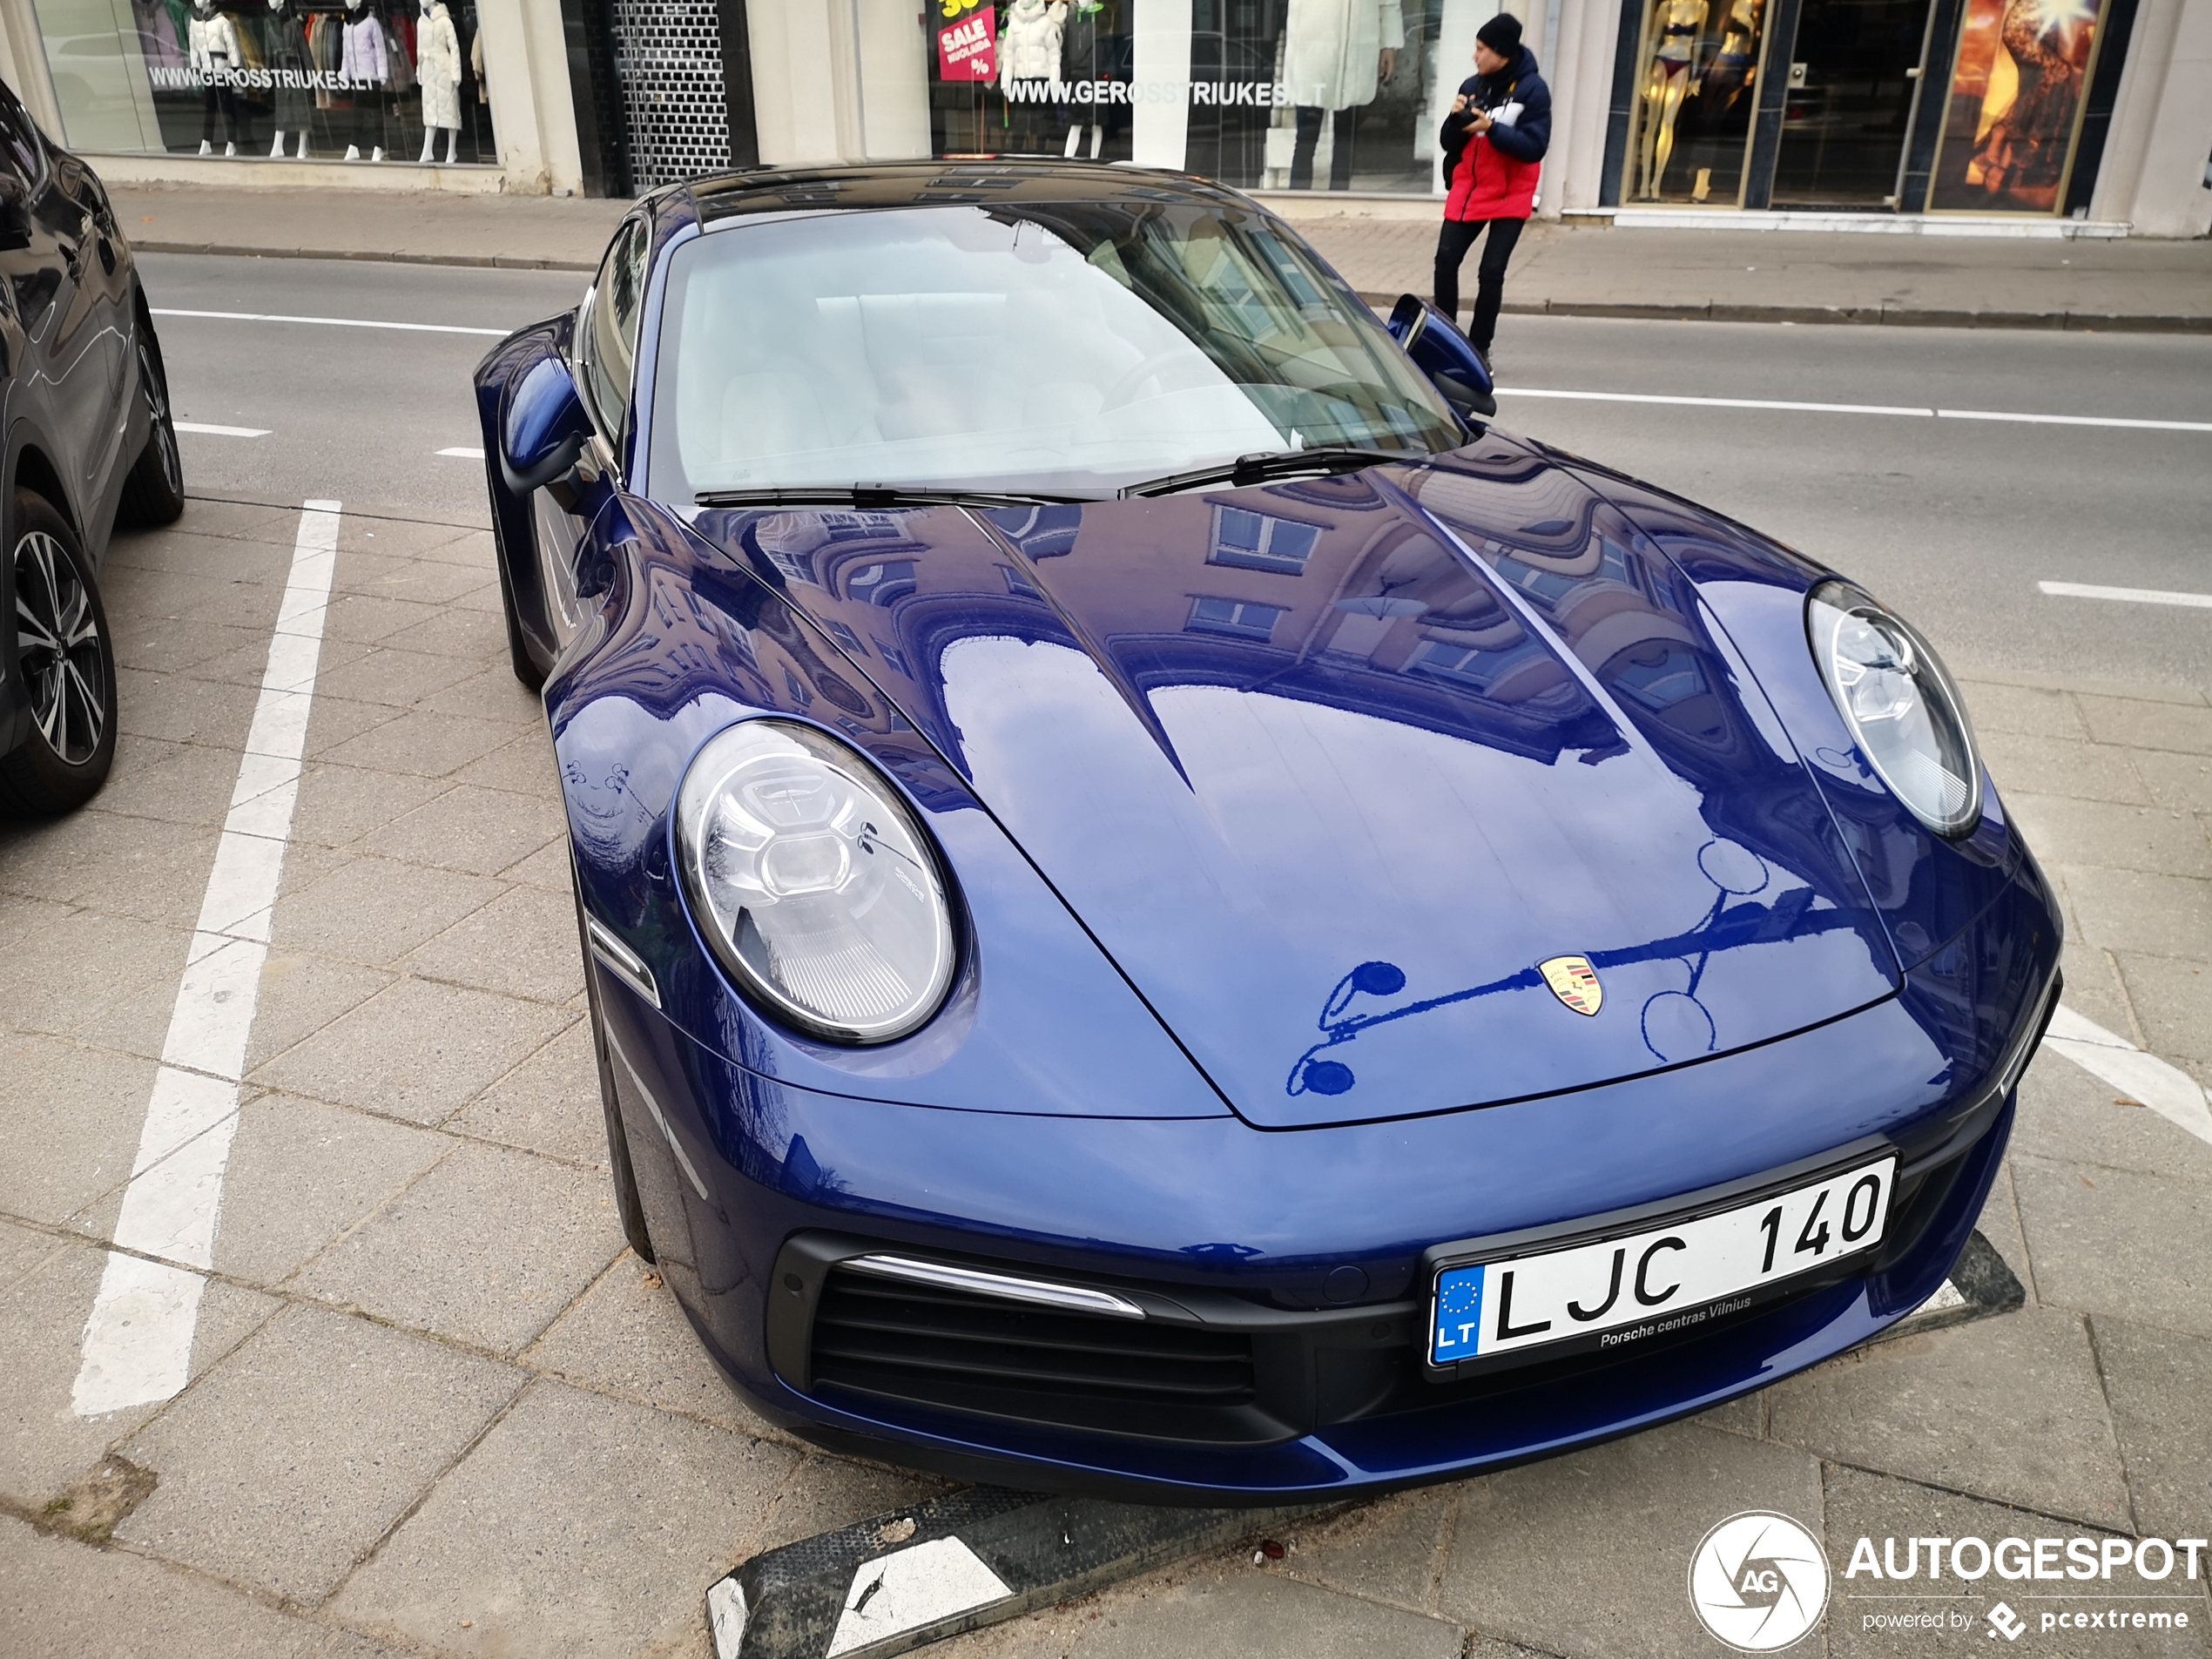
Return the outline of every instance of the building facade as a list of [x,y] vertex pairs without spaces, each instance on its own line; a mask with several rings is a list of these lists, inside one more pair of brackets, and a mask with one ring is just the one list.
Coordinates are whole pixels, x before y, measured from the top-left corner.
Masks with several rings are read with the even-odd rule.
[[1444,193],[1436,131],[1470,64],[1475,30],[1500,9],[1515,11],[1554,94],[1554,129],[1540,213],[1662,215],[1685,224],[1787,213],[1792,223],[1943,219],[2006,225],[2069,220],[2159,236],[2195,236],[2212,229],[2212,0],[0,0],[0,69],[51,129],[118,177],[625,195],[713,167],[764,162],[1048,153],[1186,169],[1256,192],[1380,213]]

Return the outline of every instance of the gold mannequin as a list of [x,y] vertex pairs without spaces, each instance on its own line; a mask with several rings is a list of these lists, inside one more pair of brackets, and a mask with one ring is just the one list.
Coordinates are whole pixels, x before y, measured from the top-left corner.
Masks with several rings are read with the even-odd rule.
[[1689,86],[1697,43],[1709,15],[1708,0],[1658,0],[1653,17],[1655,33],[1653,54],[1643,94],[1646,109],[1642,147],[1642,185],[1640,194],[1644,199],[1658,199],[1661,183],[1671,156],[1676,123]]

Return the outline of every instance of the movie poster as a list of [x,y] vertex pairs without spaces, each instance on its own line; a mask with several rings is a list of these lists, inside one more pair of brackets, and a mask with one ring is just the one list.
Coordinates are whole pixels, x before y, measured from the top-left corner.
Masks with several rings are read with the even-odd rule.
[[2087,83],[2103,0],[1968,0],[1929,201],[1929,209],[2047,212],[2058,211]]

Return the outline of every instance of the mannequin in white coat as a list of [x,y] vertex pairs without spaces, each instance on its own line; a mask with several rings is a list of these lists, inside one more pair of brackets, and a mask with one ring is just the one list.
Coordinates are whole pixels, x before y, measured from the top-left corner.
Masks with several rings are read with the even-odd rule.
[[1289,186],[1294,189],[1312,188],[1313,160],[1325,111],[1334,114],[1330,188],[1341,191],[1350,188],[1358,111],[1375,99],[1380,86],[1393,79],[1398,52],[1405,44],[1400,0],[1290,0],[1285,28],[1282,78],[1296,109],[1296,139]]
[[437,132],[442,130],[446,136],[446,164],[456,162],[460,120],[459,89],[461,78],[461,56],[456,32],[443,0],[421,0],[421,17],[417,28],[417,75],[421,89],[421,116],[426,135],[420,162],[432,164]]
[[203,91],[203,134],[199,153],[204,157],[212,153],[212,141],[219,113],[223,125],[226,157],[237,155],[238,108],[231,78],[242,65],[242,55],[234,25],[228,16],[216,10],[212,0],[196,0],[188,26],[188,50],[191,67],[200,75]]
[[1001,92],[1012,107],[1012,148],[1022,152],[1036,150],[1049,107],[1041,98],[1060,71],[1062,38],[1067,10],[1066,0],[1015,0],[999,27],[998,42]]

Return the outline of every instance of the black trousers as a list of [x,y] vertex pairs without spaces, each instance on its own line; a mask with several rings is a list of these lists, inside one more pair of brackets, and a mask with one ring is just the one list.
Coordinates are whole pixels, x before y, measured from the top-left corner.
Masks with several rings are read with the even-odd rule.
[[[1313,166],[1325,113],[1320,108],[1299,106],[1295,111],[1295,136],[1289,188],[1303,190],[1312,187]],[[1335,111],[1330,118],[1333,131],[1330,190],[1348,191],[1352,181],[1354,149],[1354,137],[1359,110],[1355,106]]]
[[1479,235],[1488,230],[1478,268],[1476,295],[1468,336],[1487,358],[1491,349],[1502,301],[1506,268],[1526,221],[1516,218],[1483,221],[1443,221],[1435,257],[1433,294],[1436,307],[1458,320],[1460,268]]

